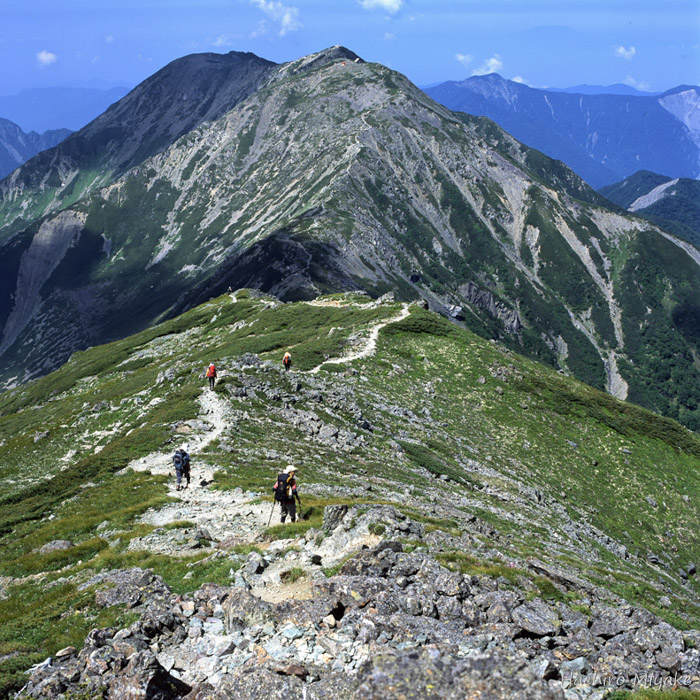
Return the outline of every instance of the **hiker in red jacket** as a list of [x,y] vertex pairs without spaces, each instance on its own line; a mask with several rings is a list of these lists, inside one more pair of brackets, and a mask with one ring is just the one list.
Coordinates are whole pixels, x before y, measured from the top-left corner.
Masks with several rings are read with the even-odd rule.
[[214,390],[215,381],[217,376],[217,372],[214,364],[212,362],[208,368],[206,372],[206,376],[209,381],[209,389]]

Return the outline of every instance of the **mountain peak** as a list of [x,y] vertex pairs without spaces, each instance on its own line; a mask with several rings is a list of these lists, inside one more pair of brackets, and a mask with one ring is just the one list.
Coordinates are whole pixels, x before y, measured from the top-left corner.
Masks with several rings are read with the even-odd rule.
[[[694,290],[687,299],[700,298],[697,266],[688,252],[654,232],[635,236],[638,225],[604,209],[606,204],[568,169],[526,148],[488,121],[450,113],[401,76],[338,45],[280,66],[248,54],[194,55],[145,82],[73,139],[70,162],[62,148],[6,178],[0,189],[5,239],[0,239],[0,260],[4,260],[6,300],[0,310],[5,342],[0,381],[23,381],[53,366],[75,349],[124,334],[236,287],[254,287],[288,300],[309,299],[323,291],[364,290],[377,297],[394,290],[405,298],[418,298],[479,330],[624,398],[648,357],[624,356],[628,346],[636,353],[647,317],[636,323],[637,310],[653,307],[653,289],[634,284],[638,262],[615,252],[621,229],[631,242],[673,262],[676,288]],[[652,322],[676,339],[690,386],[694,380],[693,304],[677,320],[685,328],[679,334],[666,306]],[[533,91],[494,74],[479,80],[504,85],[500,99],[520,105]],[[641,398],[647,405],[665,410],[669,400],[646,383]],[[689,389],[686,422],[699,420]],[[55,336],[44,332],[44,318],[56,318]],[[619,275],[628,286],[622,303],[617,292]],[[616,319],[636,319],[623,328]],[[666,345],[647,350],[661,355]]]
[[336,45],[316,53],[310,54],[287,64],[288,70],[291,74],[297,74],[302,72],[316,69],[338,61],[364,62],[356,53],[340,45]]

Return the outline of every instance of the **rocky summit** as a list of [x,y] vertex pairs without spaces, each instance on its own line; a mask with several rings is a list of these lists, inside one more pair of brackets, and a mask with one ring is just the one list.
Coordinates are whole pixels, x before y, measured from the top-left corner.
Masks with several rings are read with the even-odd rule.
[[[603,393],[481,338],[417,304],[352,292],[291,303],[251,290],[238,290],[122,340],[80,352],[55,373],[0,394],[0,443],[4,456],[0,510],[0,696],[41,698],[170,698],[520,698],[603,699],[612,691],[700,691],[699,510],[700,439],[677,423]],[[299,520],[281,523],[271,486],[289,463],[298,467]],[[192,457],[191,481],[178,491],[173,473],[172,450],[184,445]],[[219,371],[212,391],[203,373],[212,360]],[[293,355],[290,372],[280,362],[286,349]]]
[[700,428],[699,339],[700,255],[693,245],[639,217],[615,209],[568,168],[524,146],[487,119],[472,117],[440,106],[401,75],[339,46],[280,65],[243,53],[195,55],[179,59],[152,76],[81,131],[31,160],[0,183],[0,380],[7,389],[57,368],[77,350],[124,337],[232,289],[255,287],[287,301],[310,299],[325,293],[365,291],[375,298],[392,291],[403,301],[424,300],[437,311],[485,336],[600,388],[671,417],[694,429]]

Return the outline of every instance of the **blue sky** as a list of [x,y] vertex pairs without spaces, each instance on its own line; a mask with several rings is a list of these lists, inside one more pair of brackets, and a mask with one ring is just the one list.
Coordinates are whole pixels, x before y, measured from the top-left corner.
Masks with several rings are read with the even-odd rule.
[[2,0],[0,7],[0,95],[9,95],[25,88],[61,85],[134,86],[175,58],[194,52],[250,51],[279,63],[337,44],[345,45],[369,61],[377,61],[405,74],[420,86],[493,71],[536,87],[564,87],[582,84],[626,83],[643,90],[662,91],[680,84],[700,84],[700,0],[198,0]]

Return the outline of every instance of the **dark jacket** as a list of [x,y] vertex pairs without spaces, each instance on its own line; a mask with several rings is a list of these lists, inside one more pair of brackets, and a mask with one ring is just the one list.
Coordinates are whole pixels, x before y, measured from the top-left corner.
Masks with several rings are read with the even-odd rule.
[[273,492],[276,496],[278,488],[285,485],[285,481],[287,487],[284,495],[281,501],[289,503],[294,502],[294,498],[299,499],[297,491],[297,487],[296,480],[292,477],[285,474],[280,474],[273,488]]

